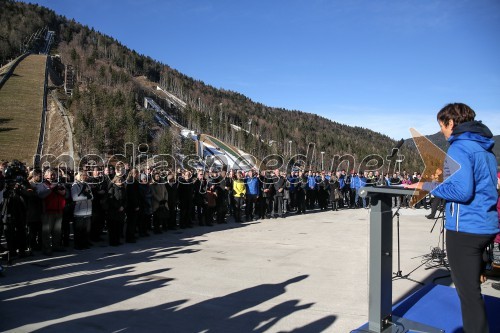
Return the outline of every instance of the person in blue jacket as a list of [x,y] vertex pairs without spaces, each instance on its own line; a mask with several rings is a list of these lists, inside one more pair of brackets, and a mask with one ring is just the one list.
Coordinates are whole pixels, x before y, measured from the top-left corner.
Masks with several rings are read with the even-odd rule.
[[360,186],[359,185],[359,181],[358,174],[353,170],[351,174],[351,180],[350,184],[351,192],[351,208],[358,208],[359,206],[359,195],[358,190]]
[[317,190],[317,184],[316,177],[310,169],[307,176],[307,186],[306,195],[307,205],[307,209],[310,210],[314,209],[316,199],[317,195],[316,196]]
[[360,188],[365,187],[367,183],[366,172],[361,172],[361,171],[357,174],[359,174],[358,178],[358,182],[356,190],[356,196],[358,199],[356,199],[356,202],[359,202],[359,198],[360,200],[361,199],[362,206],[363,208],[367,208],[367,198],[362,198],[359,196],[359,192]]
[[297,188],[299,180],[297,175],[297,171],[293,170],[292,170],[291,174],[287,177],[287,179],[290,185],[289,184],[290,203],[290,207],[291,211],[296,211],[297,203],[297,198],[296,200],[297,194]]
[[256,215],[255,208],[260,192],[259,190],[260,186],[260,182],[257,176],[259,172],[254,172],[253,170],[249,170],[246,177],[244,181],[246,188],[246,200],[245,213],[247,221],[252,221]]
[[[343,169],[340,173],[338,170],[336,175],[339,183],[339,189],[342,194],[344,193],[345,179],[345,172]],[[346,203],[345,202],[343,199],[344,199],[344,195],[341,196],[343,197],[339,200],[338,205],[341,208],[343,208]]]
[[420,182],[407,187],[426,190],[435,196],[446,200],[445,214],[446,220],[445,226],[446,232],[446,252],[453,280],[460,300],[461,306],[464,332],[489,333],[484,302],[481,293],[481,276],[484,264],[482,257],[485,248],[499,231],[496,204],[498,196],[496,189],[497,179],[497,164],[495,156],[492,151],[494,144],[491,131],[480,121],[475,121],[475,112],[467,105],[461,103],[447,104],[436,116],[442,132],[450,145],[444,163],[442,183],[428,182]]

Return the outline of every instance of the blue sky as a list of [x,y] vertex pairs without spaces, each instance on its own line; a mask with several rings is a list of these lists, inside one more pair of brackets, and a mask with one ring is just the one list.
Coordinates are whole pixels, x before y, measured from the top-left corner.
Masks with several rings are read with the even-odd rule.
[[397,139],[410,137],[409,127],[413,127],[423,134],[433,134],[439,130],[434,115],[448,102],[465,102],[476,111],[477,119],[485,122],[496,136],[500,133],[500,0],[409,0],[389,1],[269,0],[240,1],[234,0],[45,0],[26,2],[37,3],[113,37],[130,48],[164,63],[194,78],[216,87],[236,91],[266,105],[315,113],[341,123],[368,128]]

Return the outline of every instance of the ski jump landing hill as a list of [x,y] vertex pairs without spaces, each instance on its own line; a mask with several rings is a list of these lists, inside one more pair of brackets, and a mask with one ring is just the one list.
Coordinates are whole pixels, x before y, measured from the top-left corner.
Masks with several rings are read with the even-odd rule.
[[[183,137],[195,141],[197,155],[208,164],[220,168],[226,165],[228,169],[235,169],[248,170],[254,168],[259,163],[257,159],[241,150],[214,137],[208,134],[198,134],[194,131],[187,128],[181,125],[170,115],[164,110],[150,97],[145,97],[144,102],[144,107],[153,109],[155,112],[155,119],[161,126],[165,127],[170,126],[178,129]],[[186,104],[175,96],[175,99],[168,98],[167,100],[176,106],[183,108]],[[166,91],[158,87],[164,92]]]

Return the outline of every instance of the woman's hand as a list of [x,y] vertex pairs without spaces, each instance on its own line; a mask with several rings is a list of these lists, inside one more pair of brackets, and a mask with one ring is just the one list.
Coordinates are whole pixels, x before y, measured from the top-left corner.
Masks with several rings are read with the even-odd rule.
[[423,182],[417,182],[419,183],[405,185],[404,188],[409,189],[416,189],[421,190],[423,185]]

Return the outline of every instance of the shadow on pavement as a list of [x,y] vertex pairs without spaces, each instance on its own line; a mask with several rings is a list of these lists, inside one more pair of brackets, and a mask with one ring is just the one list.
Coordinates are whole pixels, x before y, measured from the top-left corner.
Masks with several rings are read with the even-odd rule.
[[[28,285],[13,290],[18,292],[7,292],[3,295],[8,297],[2,301],[2,316],[10,320],[2,320],[0,327],[5,330],[48,332],[169,332],[265,332],[282,319],[295,312],[310,308],[314,303],[300,304],[300,300],[289,300],[275,305],[264,311],[251,310],[252,308],[285,293],[288,285],[307,279],[307,275],[302,275],[277,284],[263,284],[220,297],[209,299],[196,304],[185,306],[189,300],[179,300],[149,307],[146,301],[143,308],[111,311],[107,312],[106,307],[166,286],[171,279],[159,279],[151,278],[167,271],[169,269],[150,271],[142,274],[120,275],[130,272],[130,268],[118,268],[109,277],[110,271],[73,277],[60,280],[60,285],[41,294],[34,292]],[[330,315],[288,332],[320,332],[332,325],[336,318]],[[93,284],[92,292],[84,295],[90,284]],[[36,327],[24,326],[29,323],[39,323]],[[75,319],[71,318],[72,313],[82,317]],[[54,323],[48,322],[56,319],[62,322]]]
[[[286,292],[286,286],[305,280],[307,275],[298,276],[277,284],[262,284],[220,297],[213,298],[191,305],[188,298],[161,303],[160,297],[171,290],[176,293],[174,279],[168,277],[169,267],[164,267],[147,270],[152,265],[142,265],[167,258],[175,258],[200,251],[196,246],[206,241],[193,238],[204,234],[231,228],[239,228],[249,224],[230,224],[211,228],[201,227],[163,234],[141,239],[135,244],[129,244],[119,247],[97,247],[89,251],[69,251],[53,257],[37,256],[21,261],[8,269],[6,276],[0,280],[0,331],[12,330],[17,332],[36,331],[59,332],[167,332],[264,332],[281,320],[295,312],[310,308],[314,303],[300,304],[300,300],[287,300],[271,306],[267,311],[251,309]],[[333,324],[337,317],[329,315],[289,332],[321,332]]]

